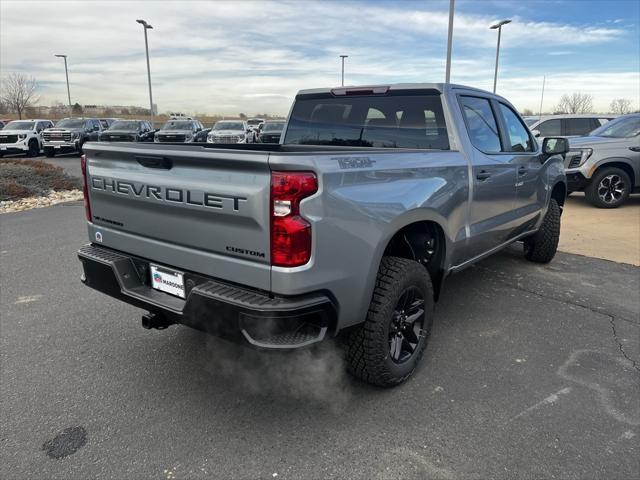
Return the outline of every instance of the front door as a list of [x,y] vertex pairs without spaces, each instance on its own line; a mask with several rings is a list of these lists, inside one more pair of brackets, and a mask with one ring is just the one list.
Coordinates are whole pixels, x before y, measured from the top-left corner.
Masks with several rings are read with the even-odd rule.
[[519,222],[509,235],[515,236],[534,227],[545,205],[547,193],[545,189],[545,183],[539,180],[542,170],[542,164],[532,137],[519,115],[508,104],[497,102],[496,110],[499,114],[499,120],[503,134],[503,143],[507,152],[506,157],[510,163],[516,167],[516,192],[515,209]]

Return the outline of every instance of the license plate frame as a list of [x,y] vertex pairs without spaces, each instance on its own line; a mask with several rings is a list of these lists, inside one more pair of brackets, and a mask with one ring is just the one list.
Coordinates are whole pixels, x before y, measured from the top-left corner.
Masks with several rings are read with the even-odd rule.
[[186,299],[184,281],[184,272],[163,266],[154,264],[149,264],[151,287],[154,289],[182,299]]

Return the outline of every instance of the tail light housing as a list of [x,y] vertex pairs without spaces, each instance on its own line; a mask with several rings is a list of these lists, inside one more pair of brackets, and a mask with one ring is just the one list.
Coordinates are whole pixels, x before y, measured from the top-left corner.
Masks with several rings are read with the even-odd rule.
[[85,211],[86,218],[88,221],[92,221],[92,217],[88,189],[87,177],[86,162],[86,155],[82,155],[80,160],[81,164],[82,177],[83,181],[83,200]]
[[291,267],[303,265],[309,261],[311,256],[312,236],[312,228],[310,223],[300,215],[299,207],[301,201],[317,192],[318,184],[316,175],[312,172],[273,171],[271,175],[271,262],[272,266]]

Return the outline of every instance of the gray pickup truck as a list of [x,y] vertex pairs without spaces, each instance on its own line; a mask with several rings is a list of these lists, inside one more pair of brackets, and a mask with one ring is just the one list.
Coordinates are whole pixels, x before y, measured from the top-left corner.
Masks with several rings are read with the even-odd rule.
[[446,277],[516,241],[523,241],[525,258],[537,262],[550,262],[555,254],[560,231],[560,216],[567,190],[562,156],[568,149],[567,139],[546,138],[540,148],[508,100],[481,90],[447,84],[402,84],[303,90],[297,95],[279,144],[220,145],[204,144],[86,144],[83,160],[85,207],[91,243],[79,249],[85,285],[148,311],[141,320],[145,328],[164,328],[176,322],[264,349],[291,349],[307,346],[339,334],[346,340],[348,370],[365,381],[385,387],[400,384],[413,372],[424,351],[433,321],[433,308]]

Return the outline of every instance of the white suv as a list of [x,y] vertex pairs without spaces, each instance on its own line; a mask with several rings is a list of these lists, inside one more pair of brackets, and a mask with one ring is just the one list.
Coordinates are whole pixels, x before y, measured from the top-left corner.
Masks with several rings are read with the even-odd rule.
[[603,125],[614,118],[614,115],[598,114],[561,114],[557,115],[540,116],[537,121],[530,123],[532,118],[524,119],[533,135],[541,140],[547,137],[572,137],[583,136]]
[[0,157],[8,153],[26,153],[27,156],[34,157],[39,155],[43,145],[42,133],[45,129],[53,127],[53,123],[49,120],[39,119],[31,119],[29,120],[15,120],[8,123],[0,132]]

